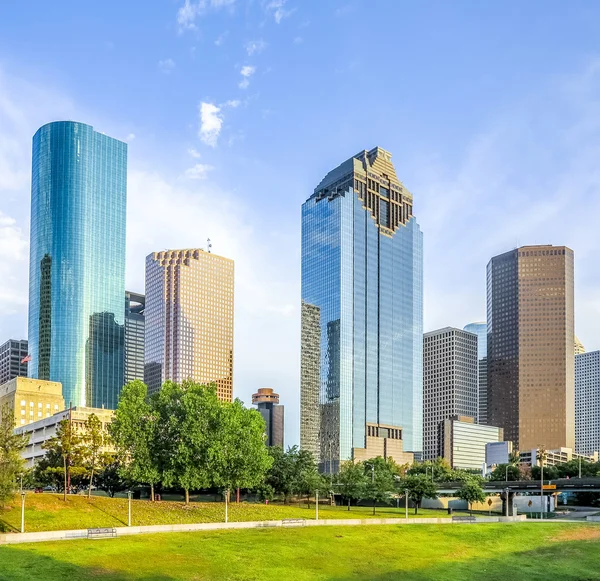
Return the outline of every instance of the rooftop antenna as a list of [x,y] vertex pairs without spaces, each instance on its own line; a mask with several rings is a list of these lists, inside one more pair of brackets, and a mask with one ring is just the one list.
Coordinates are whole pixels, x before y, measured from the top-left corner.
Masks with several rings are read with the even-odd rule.
[[211,253],[212,245],[210,238],[208,238],[207,241],[207,249],[208,253]]

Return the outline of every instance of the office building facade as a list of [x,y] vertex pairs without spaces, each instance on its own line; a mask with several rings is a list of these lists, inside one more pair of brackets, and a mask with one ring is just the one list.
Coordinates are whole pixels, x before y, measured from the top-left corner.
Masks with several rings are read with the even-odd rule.
[[[302,207],[302,301],[318,310],[320,327],[319,448],[322,471],[336,471],[341,461],[371,454],[369,446],[392,435],[407,451],[420,453],[422,446],[422,234],[413,214],[413,197],[398,180],[389,152],[377,147],[369,151],[362,151],[328,173]],[[308,358],[303,341],[301,360]],[[307,308],[302,314],[313,316]]]
[[487,267],[488,374],[488,423],[504,428],[505,439],[512,441],[516,449],[524,450],[543,446],[547,449],[574,448],[575,441],[574,346],[574,284],[573,279],[574,259],[572,250],[563,246],[556,247],[549,245],[522,247],[492,258]]
[[230,259],[222,257],[200,249],[157,251],[146,258],[145,354],[144,377],[150,393],[158,391],[166,379],[181,382],[188,379],[205,384],[216,383],[218,396],[224,401],[233,401],[233,336],[234,314],[234,262]]
[[97,132],[90,126],[82,123],[61,121],[43,125],[33,137],[29,307],[29,377],[62,382],[65,401],[74,405],[115,408],[124,379],[124,307],[127,144]]
[[284,406],[279,404],[279,395],[270,388],[260,388],[256,393],[252,395],[252,404],[256,405],[265,422],[266,432],[266,446],[277,446],[284,449]]
[[23,426],[50,416],[65,409],[61,383],[22,377],[15,377],[0,386],[0,411],[7,406],[12,412],[15,427]]
[[0,348],[0,385],[4,384],[15,377],[27,377],[28,364],[26,359],[28,355],[28,340],[11,340],[5,342]]
[[590,455],[600,450],[600,351],[587,352],[575,355],[575,451],[580,454]]
[[446,459],[454,469],[477,470],[485,472],[486,460],[486,445],[490,443],[498,443],[503,441],[503,430],[496,427],[475,423],[473,418],[457,416],[443,420],[439,425],[440,457]]
[[478,338],[474,333],[449,327],[426,333],[423,337],[423,459],[432,461],[443,454],[442,445],[439,436],[439,426],[444,420],[458,416],[466,416],[476,420],[478,412]]
[[125,358],[124,367],[125,383],[133,381],[137,379],[144,380],[144,353],[145,331],[145,319],[144,315],[145,305],[145,296],[141,294],[126,291],[125,296],[125,345],[124,354]]
[[478,338],[478,410],[477,423],[482,424],[487,424],[487,375],[488,371],[487,360],[487,323],[483,322],[475,322],[465,326],[463,330],[476,334]]

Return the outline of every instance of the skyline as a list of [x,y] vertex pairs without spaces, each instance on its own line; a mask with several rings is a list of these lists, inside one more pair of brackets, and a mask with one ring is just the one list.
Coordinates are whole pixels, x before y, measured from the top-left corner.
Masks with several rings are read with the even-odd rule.
[[[0,7],[0,273],[6,281],[0,297],[0,341],[26,338],[31,144],[34,131],[47,122],[69,118],[92,125],[99,131],[129,142],[127,289],[143,293],[144,256],[159,249],[202,246],[211,237],[215,253],[236,260],[235,394],[248,404],[259,387],[273,387],[288,410],[299,405],[300,285],[300,207],[328,169],[364,148],[380,147],[393,152],[398,175],[415,197],[415,214],[425,235],[425,331],[485,319],[485,267],[491,257],[522,245],[549,243],[570,246],[575,252],[576,333],[588,351],[600,348],[594,331],[600,322],[600,276],[595,265],[599,241],[592,221],[600,208],[600,176],[597,171],[600,56],[594,52],[592,23],[600,9],[579,2],[563,15],[556,1],[526,7],[478,7],[458,2],[453,11],[439,3],[399,8],[391,2],[363,11],[359,2],[340,2],[310,7],[289,1],[269,10],[266,3],[214,2],[212,9],[177,20],[184,2],[171,2],[148,12],[140,1],[123,7],[112,1],[92,13],[88,7],[56,9],[37,1],[37,20],[15,5]],[[379,63],[354,50],[351,40],[366,27],[382,27],[378,50],[389,55]],[[87,12],[90,25],[58,40],[48,24],[65,26]],[[298,416],[287,414],[286,443],[298,442]],[[403,42],[397,43],[388,36],[396,20],[402,20]],[[357,91],[356,79],[369,88],[383,80],[386,91]],[[386,73],[390,60],[399,64],[393,78]],[[346,30],[331,43],[331,27]],[[508,47],[503,41],[507,26],[514,32]],[[355,113],[368,110],[364,124]],[[324,100],[322,87],[334,87]],[[111,22],[118,6],[119,22]],[[462,22],[467,9],[473,18]]]

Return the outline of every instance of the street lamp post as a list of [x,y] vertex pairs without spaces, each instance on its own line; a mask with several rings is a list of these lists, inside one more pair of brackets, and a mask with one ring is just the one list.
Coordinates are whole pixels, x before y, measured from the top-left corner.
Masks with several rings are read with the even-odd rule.
[[374,479],[374,475],[375,471],[374,462],[371,463],[372,475],[372,480],[373,500],[373,515],[375,515],[375,498]]
[[132,504],[132,494],[133,494],[131,490],[130,489],[127,493],[128,497],[128,527],[131,527]]
[[405,491],[405,517],[408,521],[408,494],[409,492],[407,488]]
[[320,520],[319,519],[319,492],[317,489],[316,491],[315,505],[316,509],[316,521]]
[[540,519],[544,520],[543,519],[544,505],[543,480],[543,461],[541,461],[541,476],[540,491],[541,495],[540,506]]
[[22,503],[21,504],[21,533],[25,533],[25,492],[22,491],[21,494]]
[[509,515],[509,493],[510,489],[508,488],[509,487],[505,488],[505,514],[507,518]]
[[579,477],[581,480],[582,474],[582,460],[580,455],[579,460]]
[[508,463],[505,468],[505,481],[508,481]]

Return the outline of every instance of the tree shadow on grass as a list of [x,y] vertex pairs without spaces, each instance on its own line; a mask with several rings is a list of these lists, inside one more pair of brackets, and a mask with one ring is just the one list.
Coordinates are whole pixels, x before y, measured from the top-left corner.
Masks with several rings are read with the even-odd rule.
[[533,550],[518,552],[508,552],[500,557],[486,558],[483,551],[480,557],[461,560],[437,562],[434,560],[420,569],[412,569],[395,568],[385,573],[371,574],[364,570],[356,569],[352,574],[341,577],[330,577],[327,581],[348,581],[358,579],[368,581],[443,581],[546,581],[550,580],[563,581],[600,581],[600,541],[586,541],[550,542],[544,547]]
[[[35,552],[35,545],[22,545],[18,548],[10,546],[0,546],[0,581],[88,581],[92,579],[100,579],[104,581],[175,581],[175,578],[160,573],[148,576],[141,576],[111,569],[111,564],[107,559],[106,568],[84,567],[62,561],[45,555],[41,555]],[[69,544],[65,542],[64,547],[66,553],[69,549]]]

